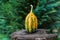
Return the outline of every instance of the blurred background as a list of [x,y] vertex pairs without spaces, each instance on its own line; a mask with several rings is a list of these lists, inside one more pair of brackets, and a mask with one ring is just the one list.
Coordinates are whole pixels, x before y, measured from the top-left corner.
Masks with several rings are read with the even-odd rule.
[[51,30],[52,33],[52,30],[56,30],[58,35],[57,38],[57,40],[60,40],[60,0],[0,0],[0,40],[10,40],[10,34],[16,31],[18,31],[25,28],[24,21],[25,23],[25,18],[30,11],[31,7],[29,6],[32,4],[34,6],[33,11],[37,17],[38,19],[38,29],[47,29]]

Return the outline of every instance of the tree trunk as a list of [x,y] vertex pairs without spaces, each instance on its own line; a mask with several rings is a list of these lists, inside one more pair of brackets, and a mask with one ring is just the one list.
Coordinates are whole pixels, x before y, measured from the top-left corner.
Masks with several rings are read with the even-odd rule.
[[11,39],[14,40],[56,40],[57,36],[57,34],[53,34],[49,33],[49,31],[45,29],[39,29],[34,33],[30,34],[28,33],[24,30],[22,30],[15,32],[11,34]]

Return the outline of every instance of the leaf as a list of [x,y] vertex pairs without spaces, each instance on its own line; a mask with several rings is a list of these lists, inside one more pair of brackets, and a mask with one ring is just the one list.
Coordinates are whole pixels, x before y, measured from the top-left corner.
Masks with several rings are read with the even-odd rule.
[[49,8],[60,6],[60,1],[57,2],[52,4],[47,5],[48,9]]
[[52,14],[57,12],[57,10],[54,10],[53,8],[53,10],[46,13],[45,12],[45,16],[47,14]]

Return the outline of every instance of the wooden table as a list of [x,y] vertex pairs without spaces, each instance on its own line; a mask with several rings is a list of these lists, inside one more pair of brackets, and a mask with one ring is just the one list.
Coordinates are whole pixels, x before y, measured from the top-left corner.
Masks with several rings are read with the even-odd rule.
[[38,29],[35,33],[29,34],[24,30],[22,30],[15,32],[11,34],[11,39],[14,40],[56,40],[57,36],[57,34],[53,34],[49,33],[49,31],[45,29]]

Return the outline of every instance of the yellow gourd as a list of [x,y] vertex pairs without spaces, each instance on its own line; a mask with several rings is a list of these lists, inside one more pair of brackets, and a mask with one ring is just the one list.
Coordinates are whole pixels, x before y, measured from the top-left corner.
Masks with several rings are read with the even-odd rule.
[[33,5],[31,5],[31,9],[27,16],[26,15],[25,24],[25,28],[27,32],[31,33],[36,31],[38,25],[37,18],[32,11],[33,9]]

